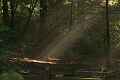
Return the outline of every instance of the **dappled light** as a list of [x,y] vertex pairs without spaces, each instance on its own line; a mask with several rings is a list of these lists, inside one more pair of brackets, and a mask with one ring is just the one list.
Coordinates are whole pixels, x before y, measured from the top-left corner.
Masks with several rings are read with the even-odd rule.
[[110,0],[109,3],[110,6],[116,5],[118,2],[118,0]]

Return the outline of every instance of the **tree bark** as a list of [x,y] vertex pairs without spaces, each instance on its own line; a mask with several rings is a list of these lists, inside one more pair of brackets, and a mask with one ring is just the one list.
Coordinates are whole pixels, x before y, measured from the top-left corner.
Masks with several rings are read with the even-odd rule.
[[10,37],[10,42],[11,44],[15,44],[17,40],[17,36],[16,33],[17,35],[16,31],[17,27],[16,29],[14,25],[14,19],[15,11],[14,7],[15,8],[14,4],[14,0],[10,0],[10,31],[11,29],[10,34],[11,34]]
[[9,20],[8,7],[7,0],[3,0],[3,25],[8,26],[9,26]]
[[10,0],[10,4],[11,14],[11,29],[14,30],[15,29],[14,26],[14,13],[15,15],[14,10],[14,0]]
[[41,39],[39,40],[42,40],[44,38],[45,28],[46,17],[47,9],[48,5],[47,7],[47,0],[40,0],[40,35]]
[[110,61],[111,57],[110,59],[111,56],[110,51],[110,33],[109,20],[109,6],[108,1],[110,0],[106,0],[106,34],[105,38],[106,36],[105,45],[106,59],[106,66],[109,70],[111,63],[111,59]]
[[70,12],[70,18],[69,25],[70,23],[69,27],[69,31],[73,30],[72,29],[72,22],[73,10],[73,0],[71,0],[71,4],[70,9],[71,7]]

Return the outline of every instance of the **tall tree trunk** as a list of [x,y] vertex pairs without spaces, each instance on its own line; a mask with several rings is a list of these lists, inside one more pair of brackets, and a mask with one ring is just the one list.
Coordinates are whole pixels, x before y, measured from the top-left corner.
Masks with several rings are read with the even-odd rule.
[[69,31],[73,30],[72,29],[72,21],[73,17],[72,19],[73,13],[73,0],[71,0],[71,4],[70,9],[71,7],[70,12],[70,18],[69,25],[70,23],[69,27]]
[[3,25],[8,26],[9,26],[9,20],[8,7],[7,0],[3,0]]
[[111,64],[111,60],[109,59],[111,59],[110,48],[110,35],[109,22],[109,6],[108,1],[110,0],[106,0],[106,34],[105,38],[106,36],[105,45],[106,59],[106,67],[109,68],[110,68]]
[[39,40],[42,40],[44,38],[45,28],[46,17],[47,9],[47,0],[40,0],[40,35],[41,39]]
[[14,13],[15,15],[14,10],[14,0],[10,0],[10,4],[11,14],[11,29],[14,30],[15,29],[14,26]]
[[10,16],[11,16],[10,20],[11,32],[11,37],[10,41],[11,39],[11,44],[15,43],[13,44],[15,44],[17,40],[16,41],[17,37],[16,33],[17,35],[16,30],[16,29],[14,25],[14,16],[15,12],[14,8],[15,8],[14,4],[14,0],[10,0],[10,13],[11,11]]

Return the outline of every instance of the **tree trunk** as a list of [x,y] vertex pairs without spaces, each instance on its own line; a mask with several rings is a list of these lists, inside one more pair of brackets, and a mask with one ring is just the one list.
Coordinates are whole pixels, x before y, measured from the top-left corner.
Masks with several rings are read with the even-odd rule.
[[109,22],[109,10],[108,6],[109,8],[108,1],[110,0],[106,0],[106,34],[105,38],[106,36],[105,45],[106,59],[106,67],[109,69],[111,65],[111,61],[110,58],[111,60],[110,47],[110,35]]
[[9,26],[9,20],[8,7],[7,0],[3,0],[3,25],[8,26]]
[[71,0],[71,4],[70,8],[71,6],[70,13],[70,22],[69,25],[70,23],[69,27],[69,31],[73,30],[72,29],[72,22],[73,10],[73,0]]
[[17,40],[16,41],[17,38],[17,34],[16,36],[17,32],[16,34],[16,29],[14,25],[14,16],[15,12],[14,8],[15,8],[14,4],[14,0],[10,0],[10,13],[11,11],[10,16],[10,22],[11,34],[10,38],[11,42],[9,43],[14,44],[15,44]]
[[47,7],[47,0],[40,0],[40,35],[41,39],[39,40],[42,40],[44,38],[45,28],[46,17]]
[[23,31],[23,36],[25,34],[30,24],[33,12],[36,5],[38,1],[39,0],[36,0],[35,3],[34,2],[32,8],[30,8],[29,13],[28,19],[27,19],[24,30]]
[[14,0],[10,0],[10,4],[11,14],[11,29],[14,30],[15,29],[14,26]]

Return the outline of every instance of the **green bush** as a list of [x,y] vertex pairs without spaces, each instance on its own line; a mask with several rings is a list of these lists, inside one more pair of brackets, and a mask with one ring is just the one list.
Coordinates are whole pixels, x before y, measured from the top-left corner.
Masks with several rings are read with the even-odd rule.
[[0,75],[0,80],[24,80],[24,79],[19,73],[12,71],[8,71],[10,72],[5,72]]

